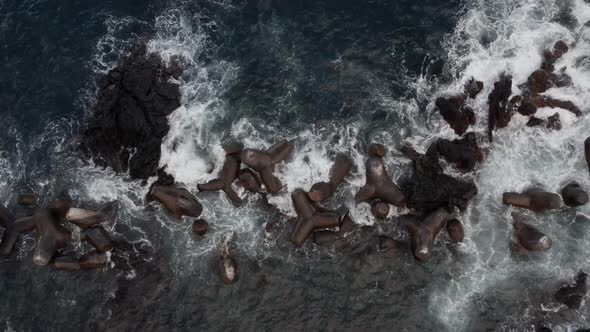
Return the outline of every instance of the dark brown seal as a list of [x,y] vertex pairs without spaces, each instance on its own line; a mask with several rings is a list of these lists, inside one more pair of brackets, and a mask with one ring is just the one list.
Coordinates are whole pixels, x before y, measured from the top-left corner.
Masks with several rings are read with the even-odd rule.
[[65,219],[83,229],[85,229],[103,222],[112,220],[116,211],[118,205],[118,201],[112,201],[105,203],[101,204],[96,210],[90,210],[78,208],[69,208],[65,215]]
[[197,218],[202,214],[202,206],[198,200],[187,190],[183,188],[178,188],[170,186],[155,186],[151,192],[151,196],[160,203],[177,218],[179,219],[183,216],[187,216]]
[[224,146],[226,154],[224,163],[218,177],[204,184],[198,184],[197,186],[199,191],[217,191],[221,190],[225,193],[232,203],[233,205],[238,207],[242,205],[242,200],[232,188],[232,184],[238,177],[241,162],[239,154],[243,151],[239,148],[242,144],[236,143]]
[[338,231],[326,230],[321,230],[313,232],[313,242],[318,245],[323,246],[330,246],[338,242],[342,242],[346,237],[350,233],[358,227],[347,212],[342,219],[342,221]]
[[265,151],[250,149],[244,149],[241,154],[241,160],[251,168],[259,173],[262,181],[269,193],[276,193],[280,190],[282,186],[279,180],[273,175],[274,167],[277,164],[287,159],[290,155],[293,149],[293,145],[285,140],[281,142],[277,143]]
[[208,229],[208,222],[202,219],[196,219],[198,220],[193,221],[192,227],[192,231],[194,235],[200,239],[201,238],[207,233]]
[[538,188],[535,188],[524,191],[523,193],[508,192],[503,194],[503,203],[506,205],[510,205],[531,210],[536,212],[540,212],[548,210],[557,209],[562,206],[562,202],[560,196],[554,193],[547,192]]
[[246,168],[239,171],[238,180],[240,184],[245,190],[256,193],[260,193],[262,190],[262,184],[258,175],[250,169]]
[[384,202],[400,207],[404,206],[405,202],[405,197],[398,186],[394,183],[387,173],[382,157],[370,156],[366,163],[366,183],[357,193],[355,197],[356,202],[365,202],[376,199],[379,199]]
[[314,202],[324,201],[331,197],[336,191],[339,185],[343,182],[345,177],[349,174],[351,169],[353,165],[353,161],[347,156],[341,155],[336,158],[336,159],[333,165],[330,170],[329,182],[321,182],[314,184],[311,188],[309,192],[309,196]]
[[422,221],[415,215],[405,215],[400,217],[401,225],[409,232],[411,239],[411,247],[415,258],[421,262],[427,262],[432,256],[433,244],[435,239],[443,228],[445,227],[450,216],[447,210],[443,208],[439,208],[425,217]]
[[589,199],[588,193],[576,182],[571,182],[563,188],[561,194],[564,202],[567,206],[574,207],[585,205]]
[[290,236],[290,241],[299,247],[310,237],[315,230],[338,227],[341,222],[340,217],[337,213],[317,208],[302,189],[298,189],[293,192],[291,196],[293,204],[297,217],[295,226]]

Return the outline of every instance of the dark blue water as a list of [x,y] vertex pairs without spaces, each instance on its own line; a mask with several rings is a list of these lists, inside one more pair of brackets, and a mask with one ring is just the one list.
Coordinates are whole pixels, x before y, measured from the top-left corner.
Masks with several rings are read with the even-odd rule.
[[[214,243],[198,244],[187,236],[190,223],[176,224],[159,208],[141,201],[147,187],[82,160],[76,148],[77,133],[93,106],[96,80],[135,40],[158,40],[162,51],[162,40],[183,46],[198,35],[204,38],[198,51],[186,50],[193,58],[183,79],[183,104],[190,109],[210,101],[204,108],[212,118],[223,108],[223,115],[205,124],[208,132],[195,134],[196,150],[207,150],[207,144],[232,131],[243,118],[253,131],[264,138],[304,136],[303,131],[314,127],[327,138],[350,124],[360,142],[389,137],[406,138],[428,119],[428,105],[439,86],[452,83],[458,65],[449,59],[448,40],[462,17],[480,4],[476,1],[406,0],[395,1],[287,0],[228,1],[30,1],[0,0],[0,162],[0,201],[12,204],[14,193],[32,189],[47,201],[60,190],[68,190],[80,206],[93,206],[107,199],[120,198],[123,207],[111,230],[116,241],[113,266],[105,271],[69,273],[33,266],[31,256],[34,238],[27,236],[14,256],[0,260],[0,329],[10,331],[110,330],[289,331],[318,330],[340,331],[379,330],[432,331],[526,329],[541,320],[580,324],[580,315],[549,315],[536,308],[520,322],[517,318],[535,301],[546,301],[551,293],[534,285],[541,279],[554,286],[556,280],[537,275],[531,280],[507,277],[492,291],[477,292],[468,300],[469,312],[461,323],[440,319],[446,308],[433,308],[432,294],[458,281],[456,271],[469,267],[465,253],[441,243],[431,264],[418,265],[408,252],[394,258],[380,256],[368,249],[337,252],[309,246],[295,251],[285,240],[290,227],[281,222],[270,236],[264,232],[264,224],[279,218],[275,214],[253,208],[242,215],[215,206],[226,204],[218,197],[202,196],[216,239],[231,233],[237,238],[236,258],[239,264],[239,282],[230,286],[223,285],[212,270],[212,261],[221,253]],[[386,223],[360,231],[359,235],[400,233],[395,224]],[[394,161],[396,177],[410,167]],[[479,41],[484,45],[490,41],[482,35]],[[349,148],[357,150],[359,142],[354,141]],[[407,117],[407,107],[416,111]],[[526,288],[526,297],[517,290]],[[517,0],[505,6],[517,6]]]

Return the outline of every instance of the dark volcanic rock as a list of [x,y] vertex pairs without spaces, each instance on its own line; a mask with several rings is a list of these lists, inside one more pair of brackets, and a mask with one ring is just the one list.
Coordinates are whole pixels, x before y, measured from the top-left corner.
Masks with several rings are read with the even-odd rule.
[[402,191],[406,197],[406,203],[409,208],[419,211],[426,212],[430,212],[442,207],[451,208],[455,206],[462,210],[466,208],[468,203],[477,193],[477,188],[473,182],[454,178],[443,173],[441,167],[433,160],[437,158],[429,156],[430,148],[426,155],[422,155],[418,153],[411,147],[405,147],[401,150],[406,156],[413,160],[414,171],[412,177],[405,179],[400,182]]
[[467,82],[465,83],[464,90],[467,95],[471,98],[473,99],[474,98],[480,93],[483,88],[483,82],[475,80],[476,79],[472,78]]
[[166,117],[180,106],[180,97],[179,85],[169,82],[171,77],[178,78],[181,72],[178,66],[166,67],[161,58],[154,54],[147,54],[145,45],[140,45],[132,48],[129,54],[113,69],[107,74],[99,78],[99,91],[94,112],[82,134],[81,143],[82,151],[98,165],[111,167],[117,172],[128,172],[133,179],[145,179],[156,173],[160,155],[161,140],[168,133],[169,127]]
[[575,278],[575,283],[570,285],[564,285],[556,292],[554,296],[556,300],[564,304],[571,309],[579,309],[583,298],[586,294],[587,290],[587,274],[581,271],[576,274]]
[[555,114],[549,117],[548,116],[548,121],[546,127],[546,128],[554,130],[561,130],[562,128],[562,124],[560,118],[559,113],[555,113]]
[[471,108],[464,105],[465,95],[458,95],[460,96],[448,97],[440,97],[436,99],[435,103],[443,119],[449,124],[456,134],[461,135],[465,133],[469,125],[475,124],[476,119],[474,111]]
[[534,127],[543,125],[545,122],[543,119],[537,118],[533,116],[532,115],[529,119],[529,120],[526,125],[529,127]]
[[493,141],[493,131],[496,127],[501,128],[505,127],[509,122],[513,115],[512,111],[507,109],[508,99],[511,95],[512,77],[508,75],[502,75],[499,81],[494,84],[494,89],[488,97],[489,110],[488,117],[488,136],[490,141]]
[[436,143],[437,151],[446,161],[451,163],[460,170],[467,171],[473,171],[477,163],[483,161],[483,152],[479,147],[475,133],[470,132],[464,135],[463,139],[457,139],[452,141],[444,139],[439,139]]

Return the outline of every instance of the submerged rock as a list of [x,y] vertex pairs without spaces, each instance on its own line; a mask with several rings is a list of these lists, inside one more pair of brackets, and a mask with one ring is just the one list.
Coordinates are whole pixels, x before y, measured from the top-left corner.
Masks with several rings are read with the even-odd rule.
[[587,274],[580,270],[575,276],[573,284],[567,284],[560,287],[554,295],[554,298],[561,303],[565,304],[568,308],[573,309],[579,309],[583,298],[587,292]]
[[161,153],[160,148],[162,139],[169,131],[167,116],[180,106],[180,92],[178,84],[169,81],[180,76],[182,70],[177,66],[167,67],[159,56],[154,54],[147,54],[146,46],[142,44],[132,48],[129,54],[119,62],[117,66],[99,79],[99,89],[94,112],[82,133],[81,142],[81,150],[98,165],[111,168],[117,172],[128,172],[133,179],[146,179],[156,173]]

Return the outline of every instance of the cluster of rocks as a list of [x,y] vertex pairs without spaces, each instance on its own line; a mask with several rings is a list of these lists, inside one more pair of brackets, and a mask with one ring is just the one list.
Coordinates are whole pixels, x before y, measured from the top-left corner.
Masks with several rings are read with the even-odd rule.
[[[117,201],[101,204],[96,210],[91,210],[73,207],[68,199],[64,197],[56,199],[50,206],[37,206],[37,198],[35,194],[27,193],[19,195],[18,204],[27,206],[35,212],[31,215],[17,219],[12,212],[4,206],[0,204],[0,225],[4,230],[0,247],[0,256],[9,256],[12,252],[21,235],[35,231],[36,244],[33,256],[33,264],[40,266],[50,266],[58,270],[66,270],[70,271],[99,269],[107,266],[110,261],[110,252],[113,248],[110,234],[100,224],[112,220],[116,211]],[[77,226],[80,230],[80,241],[88,244],[95,249],[80,256],[73,252],[66,253],[72,241],[71,225]],[[66,221],[70,224],[65,226]]]
[[[180,105],[180,93],[174,81],[182,72],[177,65],[166,67],[158,56],[146,54],[145,47],[136,47],[119,65],[100,80],[98,102],[93,117],[83,135],[82,148],[97,163],[122,172],[129,170],[131,177],[144,179],[157,173],[159,177],[150,190],[148,197],[162,204],[177,218],[184,216],[194,218],[192,230],[197,239],[205,236],[210,226],[201,218],[202,206],[194,195],[177,185],[172,177],[156,169],[159,160],[161,140],[168,130],[166,116]],[[476,98],[483,89],[483,83],[472,79],[466,83],[462,92],[457,95],[437,98],[435,104],[442,117],[460,138],[454,140],[440,139],[431,144],[423,155],[407,144],[400,151],[411,160],[413,172],[396,183],[389,176],[383,160],[388,150],[382,144],[370,144],[367,150],[366,183],[355,195],[355,202],[371,204],[371,212],[376,219],[388,219],[391,206],[411,209],[411,213],[396,218],[410,236],[411,251],[417,260],[423,262],[431,258],[434,240],[445,228],[452,242],[461,242],[464,236],[463,227],[457,216],[477,193],[475,182],[446,174],[441,164],[442,159],[460,172],[473,172],[484,157],[476,133],[467,130],[476,123],[476,112],[469,106],[468,100]],[[571,79],[565,72],[565,68],[555,69],[554,64],[569,50],[565,42],[559,41],[543,54],[543,63],[520,88],[521,95],[512,96],[512,77],[506,74],[500,76],[488,97],[488,139],[492,142],[494,130],[506,127],[516,112],[529,117],[528,126],[543,126],[552,130],[562,129],[558,112],[545,121],[535,117],[538,107],[564,108],[579,117],[582,113],[571,101],[557,100],[541,94],[551,88],[571,85]],[[321,205],[331,198],[354,166],[349,156],[340,155],[336,158],[327,182],[316,183],[307,191],[301,188],[295,189],[291,197],[296,216],[289,239],[295,246],[301,246],[310,238],[318,245],[344,244],[357,227],[348,212],[330,210]],[[197,185],[200,192],[222,191],[234,206],[239,207],[244,203],[233,187],[236,183],[248,192],[264,195],[278,193],[283,186],[273,172],[276,165],[288,159],[294,147],[290,142],[282,141],[265,150],[248,149],[238,142],[228,142],[222,146],[226,154],[223,166],[216,179]],[[588,195],[577,183],[573,182],[563,188],[561,196],[535,188],[519,193],[505,193],[503,199],[505,204],[538,212],[568,206],[578,206],[587,203]],[[533,226],[533,217],[518,213],[513,213],[514,247],[518,253],[545,251],[551,247],[552,240]],[[221,279],[228,284],[237,278],[237,263],[226,253],[218,263]],[[382,251],[399,250],[403,241],[384,235],[378,239]],[[590,137],[585,143],[586,159],[590,169]]]

